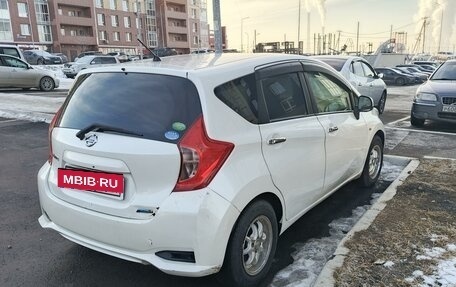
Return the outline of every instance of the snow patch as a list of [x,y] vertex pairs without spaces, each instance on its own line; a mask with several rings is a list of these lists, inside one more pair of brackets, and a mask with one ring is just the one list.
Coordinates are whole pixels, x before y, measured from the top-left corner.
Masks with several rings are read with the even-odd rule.
[[388,261],[384,263],[383,266],[390,268],[394,265],[395,265],[395,263],[391,261]]

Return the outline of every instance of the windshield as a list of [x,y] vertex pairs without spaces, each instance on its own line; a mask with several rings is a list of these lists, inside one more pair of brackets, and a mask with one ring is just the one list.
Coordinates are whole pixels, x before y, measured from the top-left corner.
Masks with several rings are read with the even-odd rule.
[[91,62],[92,59],[93,61],[93,57],[87,56],[85,57],[80,58],[75,62],[78,63],[86,64]]
[[456,62],[446,62],[439,67],[435,72],[431,78],[431,80],[456,80]]
[[59,125],[61,127],[81,130],[85,129],[90,130],[95,129],[133,135],[141,135],[142,138],[174,143],[192,124],[202,112],[199,97],[195,86],[187,79],[173,76],[136,73],[119,73],[99,73],[87,74],[79,77],[64,104],[64,108]]

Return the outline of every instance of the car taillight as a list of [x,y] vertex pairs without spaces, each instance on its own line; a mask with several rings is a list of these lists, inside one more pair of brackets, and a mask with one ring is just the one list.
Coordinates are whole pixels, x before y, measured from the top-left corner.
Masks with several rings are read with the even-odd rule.
[[59,117],[61,113],[61,109],[59,109],[54,116],[51,122],[50,123],[48,132],[49,150],[48,161],[52,166],[52,160],[54,156],[53,154],[52,145],[52,132]]
[[234,147],[233,143],[214,140],[208,137],[204,125],[203,117],[201,115],[190,128],[178,144],[181,155],[181,169],[178,181],[173,191],[189,191],[204,188],[210,183],[230,154]]

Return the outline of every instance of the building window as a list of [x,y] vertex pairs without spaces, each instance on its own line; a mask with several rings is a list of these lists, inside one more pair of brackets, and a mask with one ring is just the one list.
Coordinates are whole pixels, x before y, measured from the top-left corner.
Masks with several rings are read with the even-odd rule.
[[99,8],[103,8],[103,0],[96,0],[96,7]]
[[7,20],[0,19],[0,40],[12,41],[13,39],[11,31],[10,22]]
[[194,33],[198,32],[198,27],[197,23],[193,23],[192,26],[192,30]]
[[73,17],[77,16],[76,15],[75,11],[68,11],[68,16]]
[[193,44],[196,45],[198,44],[198,36],[194,36],[193,39]]
[[125,16],[124,19],[124,27],[127,28],[131,28],[131,18],[129,16]]
[[105,26],[105,15],[103,14],[97,14],[97,21],[99,26]]
[[26,36],[30,35],[30,26],[27,24],[20,24],[21,35],[25,35]]
[[65,36],[66,33],[64,28],[61,28],[60,31],[61,35],[64,36]]
[[118,15],[111,15],[111,20],[113,28],[114,27],[118,27],[119,25]]
[[127,42],[131,42],[132,40],[132,34],[128,32],[126,34],[126,40]]
[[8,10],[8,5],[7,0],[0,0],[0,10]]
[[58,15],[63,15],[63,13],[62,9],[58,9]]
[[51,31],[50,26],[48,25],[39,25],[37,26],[38,30],[38,33],[40,42],[52,42]]
[[18,16],[21,17],[28,17],[28,8],[26,3],[17,3],[18,11]]
[[70,30],[70,36],[77,36],[77,32],[74,30]]
[[197,0],[193,0],[191,1],[192,5],[196,6],[197,4]]
[[107,35],[106,31],[100,31],[99,36],[99,40],[107,40]]
[[191,16],[193,19],[197,18],[197,10],[193,8],[191,10]]
[[113,40],[115,41],[119,41],[120,39],[120,33],[118,32],[113,32]]
[[110,9],[115,10],[117,10],[117,1],[115,0],[110,0]]
[[128,0],[123,0],[122,3],[122,10],[128,12],[129,10],[128,6],[129,8],[129,5]]

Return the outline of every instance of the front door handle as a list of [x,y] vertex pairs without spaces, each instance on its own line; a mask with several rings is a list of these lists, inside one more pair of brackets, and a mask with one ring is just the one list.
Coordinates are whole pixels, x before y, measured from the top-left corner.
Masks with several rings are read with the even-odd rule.
[[284,142],[286,141],[286,138],[282,137],[278,138],[273,138],[268,140],[268,144],[271,145],[272,145]]
[[336,126],[332,127],[330,127],[329,130],[330,133],[338,131],[338,127]]

